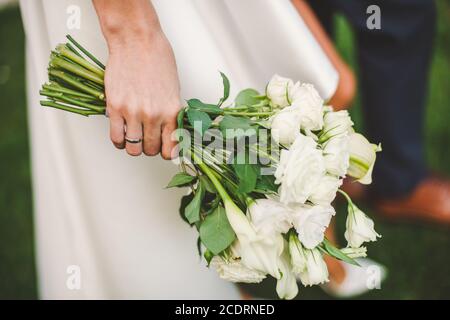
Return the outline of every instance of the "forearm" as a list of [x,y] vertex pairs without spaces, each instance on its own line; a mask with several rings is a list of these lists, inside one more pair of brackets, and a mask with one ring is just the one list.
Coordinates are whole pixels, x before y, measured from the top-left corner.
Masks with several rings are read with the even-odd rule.
[[136,41],[147,41],[156,33],[161,32],[159,21],[155,10],[149,0],[135,0],[131,1],[121,0],[92,0],[98,16],[101,28],[110,50],[117,45],[130,44]]

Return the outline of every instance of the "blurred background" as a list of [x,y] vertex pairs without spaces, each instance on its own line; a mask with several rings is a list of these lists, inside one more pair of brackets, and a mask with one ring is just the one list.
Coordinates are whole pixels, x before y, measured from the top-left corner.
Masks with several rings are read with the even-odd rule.
[[[38,299],[34,259],[33,226],[33,211],[30,178],[30,170],[25,87],[24,50],[24,35],[19,8],[9,1],[1,0],[0,5],[0,203],[0,299]],[[381,241],[368,246],[372,258],[388,267],[389,272],[387,280],[382,284],[381,290],[374,290],[360,297],[367,299],[441,299],[450,298],[450,233],[448,229],[433,226],[387,222],[378,217],[370,207],[362,204],[362,208],[376,220],[377,231],[383,235]],[[430,86],[426,118],[427,159],[431,168],[450,177],[450,128],[449,124],[450,106],[449,76],[450,68],[450,4],[447,0],[437,0],[438,18],[433,61],[430,78]],[[337,47],[343,57],[356,70],[354,44],[351,30],[343,17],[339,16],[335,19]],[[318,288],[302,288],[298,299],[328,299],[331,298]],[[273,283],[266,282],[260,285],[250,287],[251,292],[272,299]],[[364,126],[360,111],[358,96],[351,110],[358,130],[363,132]],[[343,231],[345,215],[338,215],[338,234],[343,235]],[[337,212],[346,209],[338,207]]]

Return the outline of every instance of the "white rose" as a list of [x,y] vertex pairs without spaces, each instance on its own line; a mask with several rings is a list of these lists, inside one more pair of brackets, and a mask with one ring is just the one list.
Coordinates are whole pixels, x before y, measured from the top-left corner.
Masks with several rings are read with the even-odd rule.
[[280,111],[275,114],[271,119],[270,124],[271,130],[271,134],[275,141],[279,144],[286,146],[290,146],[295,140],[295,139],[300,132],[300,120],[298,111],[292,107],[286,107]]
[[299,274],[305,270],[306,266],[306,258],[305,256],[303,247],[298,238],[293,232],[289,236],[289,251],[291,259],[292,269],[295,274]]
[[302,244],[308,249],[314,248],[324,240],[324,233],[330,222],[332,217],[335,213],[334,208],[330,205],[321,206],[323,205],[299,205],[294,207],[293,206],[294,211],[293,216],[293,223],[298,235],[298,237]]
[[348,208],[348,215],[346,221],[346,230],[344,234],[345,238],[348,242],[348,246],[354,248],[358,248],[365,242],[376,241],[378,237],[382,237],[374,229],[374,222],[362,211],[355,205],[349,201]]
[[376,152],[381,151],[381,146],[379,145],[372,144],[362,135],[358,133],[352,133],[349,137],[350,165],[348,169],[348,175],[349,175],[357,179],[360,183],[365,184],[370,184],[372,181],[372,173],[376,158]]
[[300,126],[303,130],[308,131],[312,131],[321,130],[323,126],[323,100],[315,89],[313,85],[309,84],[301,84],[298,82],[290,88],[289,92],[289,98],[292,106],[299,111]]
[[316,142],[310,137],[299,134],[289,150],[281,150],[280,161],[274,175],[276,179],[275,183],[281,184],[279,188],[280,201],[285,204],[300,203],[304,203],[310,196],[316,188],[325,172],[325,168],[324,159],[320,150],[318,150]]
[[239,242],[241,261],[247,268],[254,269],[271,275],[278,280],[281,276],[279,269],[279,260],[283,250],[284,242],[282,235],[278,233],[274,233],[270,235],[262,234],[258,233],[247,217],[231,199],[225,199],[224,203],[226,214],[230,224],[234,231]]
[[309,199],[312,203],[321,205],[325,205],[329,204],[333,201],[336,196],[337,191],[342,184],[342,180],[334,176],[328,175],[324,175],[319,183],[319,184],[310,196]]
[[288,96],[288,88],[293,85],[293,81],[291,79],[282,77],[278,75],[274,75],[269,82],[266,88],[266,95],[271,101],[272,105],[283,108],[289,105]]
[[282,276],[277,282],[276,289],[278,296],[282,299],[293,299],[298,293],[298,288],[296,278],[294,273],[293,273],[289,258],[289,251],[285,242],[285,249],[280,259],[279,264],[280,271]]
[[333,137],[343,136],[344,135],[348,135],[352,130],[353,123],[347,111],[342,109],[341,111],[333,112],[335,111],[326,112],[324,116],[324,124],[322,132],[319,137],[319,140],[321,143]]
[[304,271],[299,274],[299,278],[304,286],[311,286],[321,284],[329,281],[328,278],[328,270],[324,260],[323,259],[322,255],[318,249],[314,249],[310,250],[303,250],[306,258],[306,267]]
[[259,283],[266,278],[266,274],[260,271],[248,268],[242,263],[240,258],[231,257],[228,261],[219,256],[214,256],[211,261],[210,265],[215,268],[219,275],[219,277],[225,280],[237,283]]
[[346,175],[349,165],[349,160],[350,156],[349,151],[349,136],[337,136],[328,140],[323,147],[323,153],[325,165],[327,172],[338,177],[342,177]]
[[248,215],[250,218],[258,233],[264,234],[281,233],[287,233],[292,226],[292,221],[290,211],[290,209],[283,204],[275,200],[269,199],[256,199],[248,208]]
[[323,106],[323,100],[317,91],[312,84],[296,82],[296,83],[291,85],[288,89],[288,97],[290,102],[298,101],[301,104],[316,106]]

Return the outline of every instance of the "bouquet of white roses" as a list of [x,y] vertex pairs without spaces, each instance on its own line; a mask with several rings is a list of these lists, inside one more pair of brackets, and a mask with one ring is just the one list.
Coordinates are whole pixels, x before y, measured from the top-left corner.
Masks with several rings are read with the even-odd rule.
[[[371,183],[371,174],[379,146],[369,143],[365,137],[353,130],[353,123],[347,111],[333,111],[332,107],[326,105],[312,85],[293,81],[276,75],[268,82],[264,95],[253,89],[242,90],[230,104],[225,104],[229,96],[230,83],[223,73],[224,96],[216,103],[206,103],[192,98],[178,114],[178,129],[173,136],[178,142],[180,172],[169,182],[168,187],[189,187],[191,192],[181,199],[180,214],[187,223],[197,229],[199,234],[198,248],[210,267],[214,267],[221,278],[234,282],[259,283],[269,275],[277,279],[276,291],[281,298],[292,299],[298,294],[297,279],[305,286],[317,285],[328,281],[328,272],[322,256],[326,254],[348,263],[357,264],[355,258],[367,256],[364,242],[375,241],[379,235],[375,232],[373,221],[362,212],[340,188],[344,176],[350,176],[365,184]],[[60,45],[52,52],[48,70],[50,82],[43,85],[40,94],[48,98],[40,104],[87,116],[105,114],[106,102],[104,91],[104,65],[68,35],[69,43]],[[347,248],[338,249],[325,238],[324,233],[335,213],[332,203],[339,191],[348,202],[345,237],[347,241]]]

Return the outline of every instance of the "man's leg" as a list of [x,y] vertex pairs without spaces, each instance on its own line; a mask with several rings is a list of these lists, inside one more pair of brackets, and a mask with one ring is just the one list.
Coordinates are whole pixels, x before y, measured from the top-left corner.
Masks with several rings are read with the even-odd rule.
[[450,225],[450,181],[432,176],[427,172],[424,152],[423,129],[429,67],[432,53],[436,14],[434,1],[428,0],[386,0],[377,2],[381,12],[381,30],[368,30],[366,22],[369,15],[365,12],[372,2],[365,0],[329,0],[339,10],[346,15],[355,30],[360,68],[360,85],[367,132],[371,141],[382,143],[383,149],[375,166],[372,190],[378,207],[382,213],[393,218],[416,218]]
[[373,1],[333,0],[335,4],[347,17],[355,30],[360,68],[360,82],[367,134],[371,141],[376,143],[381,142],[384,150],[379,155],[374,171],[373,190],[376,196],[382,198],[396,198],[407,195],[427,176],[424,154],[423,128],[428,76],[435,26],[435,11],[434,2],[429,0],[387,0],[378,2],[381,12],[381,30],[369,30],[366,25],[367,16],[366,9]]

